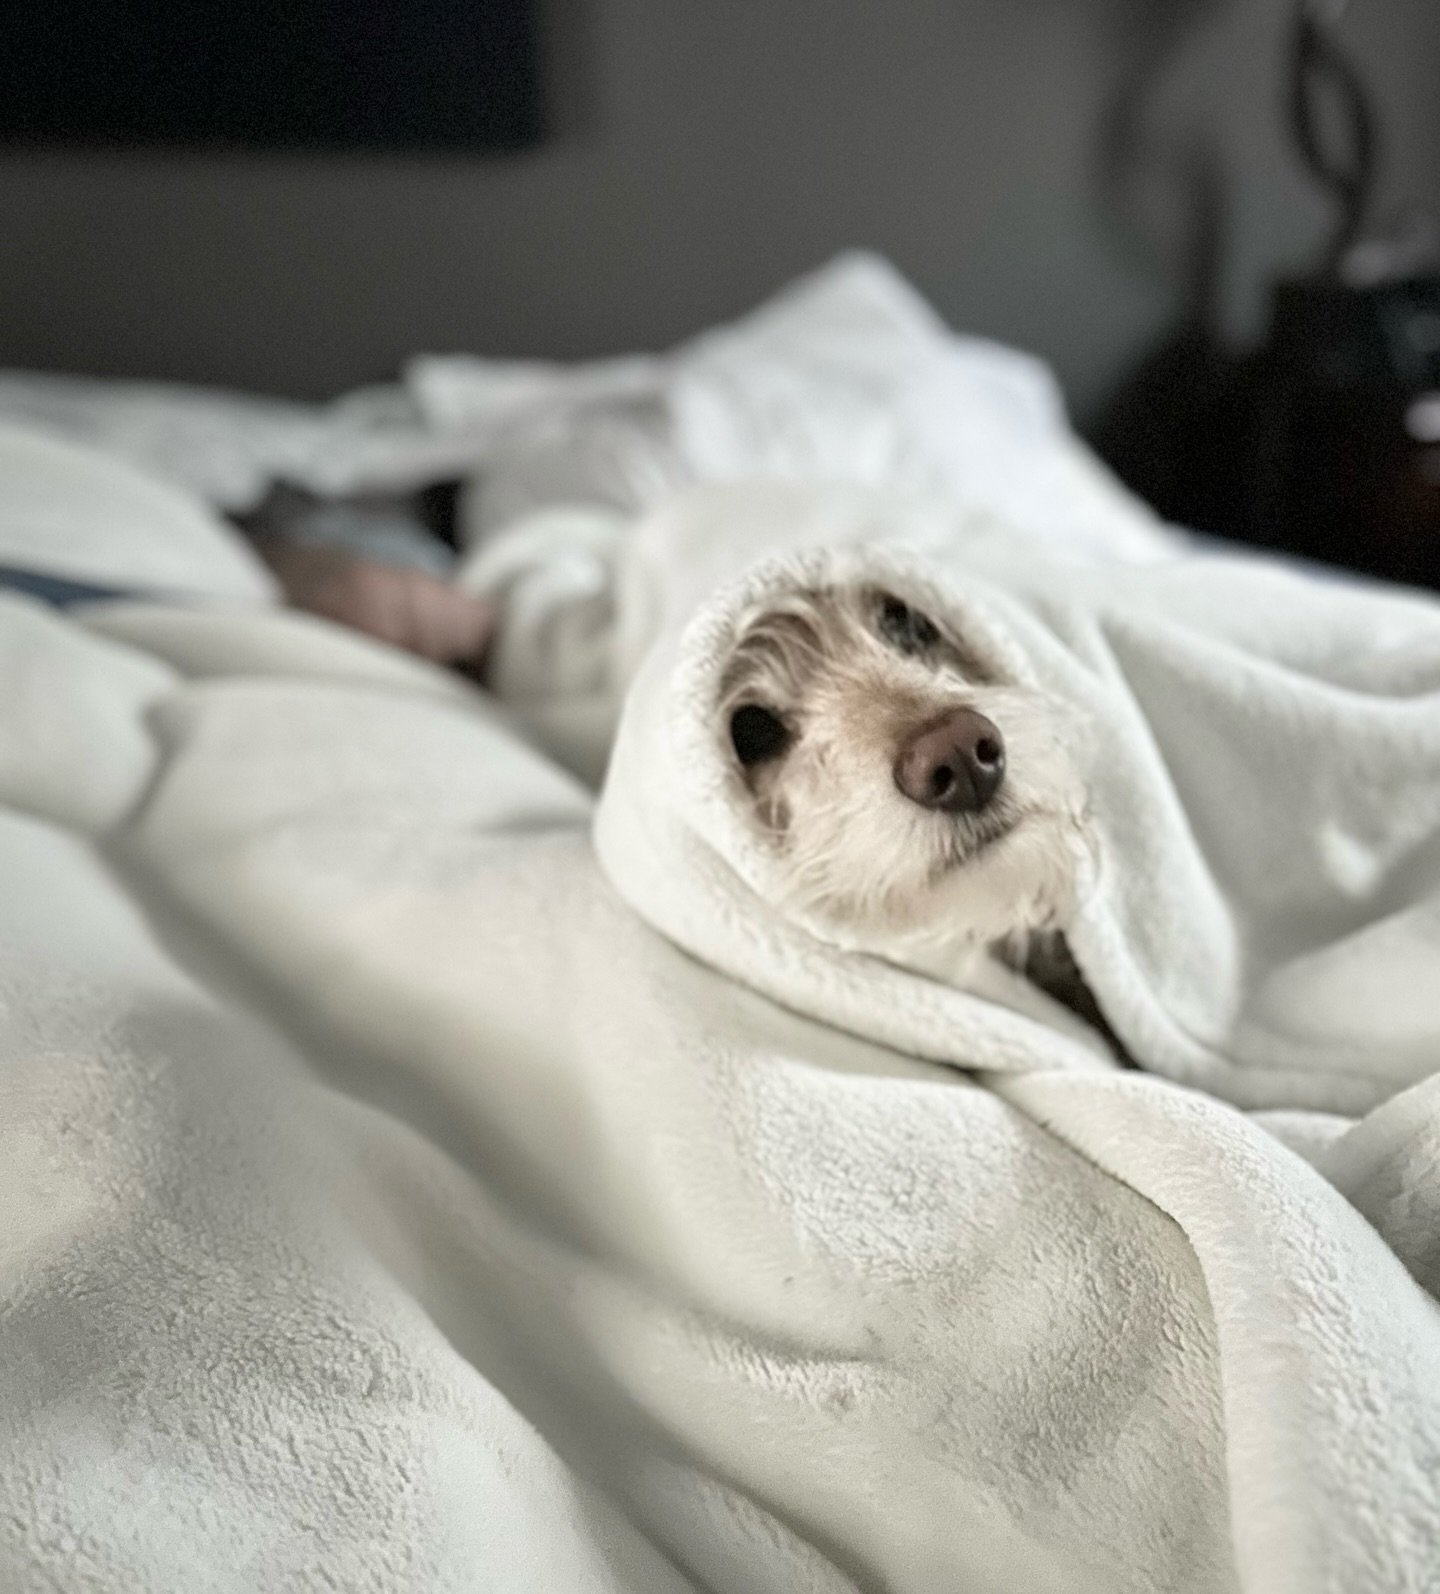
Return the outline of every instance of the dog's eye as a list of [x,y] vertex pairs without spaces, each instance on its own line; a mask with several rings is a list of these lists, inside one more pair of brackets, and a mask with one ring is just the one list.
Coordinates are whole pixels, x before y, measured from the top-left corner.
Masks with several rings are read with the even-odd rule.
[[790,741],[790,733],[778,716],[760,705],[748,704],[738,708],[730,719],[730,737],[741,766],[750,768],[775,758],[784,752]]
[[893,595],[885,594],[881,598],[879,626],[882,636],[902,653],[913,654],[923,652],[940,641],[940,631],[929,618]]

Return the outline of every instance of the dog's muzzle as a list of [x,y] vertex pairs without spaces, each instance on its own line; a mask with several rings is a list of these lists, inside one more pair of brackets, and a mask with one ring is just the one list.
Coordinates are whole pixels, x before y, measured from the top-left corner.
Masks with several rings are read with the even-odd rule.
[[993,722],[973,708],[961,706],[912,734],[902,745],[894,766],[894,781],[903,795],[925,809],[954,814],[979,813],[992,801],[1003,783],[1005,771],[1005,748],[1002,734]]

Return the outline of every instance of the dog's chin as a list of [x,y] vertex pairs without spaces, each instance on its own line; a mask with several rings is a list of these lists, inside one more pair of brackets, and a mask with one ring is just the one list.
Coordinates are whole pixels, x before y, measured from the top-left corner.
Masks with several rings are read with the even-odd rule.
[[938,831],[934,841],[933,856],[926,877],[927,884],[933,888],[941,887],[951,878],[973,868],[994,848],[1006,842],[1027,822],[1027,816],[1006,809],[971,821],[962,826],[952,822],[944,824]]
[[843,879],[824,895],[798,894],[788,903],[819,936],[848,949],[870,952],[893,961],[928,964],[937,950],[962,951],[1065,925],[1081,891],[1082,859],[1087,850],[1081,825],[1074,816],[1031,812],[1001,816],[959,838],[952,832],[938,834],[931,848],[900,874],[863,892],[848,890]]

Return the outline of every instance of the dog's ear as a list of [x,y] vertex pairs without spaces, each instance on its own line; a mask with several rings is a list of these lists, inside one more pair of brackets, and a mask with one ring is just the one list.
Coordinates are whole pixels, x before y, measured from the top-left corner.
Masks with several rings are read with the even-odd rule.
[[791,740],[790,732],[777,714],[759,704],[743,704],[732,713],[729,728],[732,744],[741,766],[749,769],[778,757],[785,751]]

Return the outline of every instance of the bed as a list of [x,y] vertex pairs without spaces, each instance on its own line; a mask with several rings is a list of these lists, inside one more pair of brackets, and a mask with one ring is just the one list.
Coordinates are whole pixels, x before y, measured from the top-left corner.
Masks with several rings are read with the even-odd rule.
[[[0,384],[0,560],[131,594],[59,609],[19,591],[0,598],[0,1583],[12,1590],[836,1591],[1416,1591],[1440,1588],[1440,829],[1440,608],[1427,596],[1354,585],[1198,547],[1128,496],[1075,441],[1043,367],[948,331],[882,261],[849,256],[744,320],[667,354],[576,368],[419,360],[400,384],[323,408],[9,377]],[[1021,1015],[823,942],[764,907],[705,709],[717,655],[738,607],[839,557],[906,569],[967,623],[990,626],[1098,725],[1096,796],[1108,857],[1075,949],[1140,1070],[1124,1069]],[[324,492],[405,488],[465,476],[461,580],[504,599],[490,691],[277,604],[265,571],[224,519],[279,476]]]

